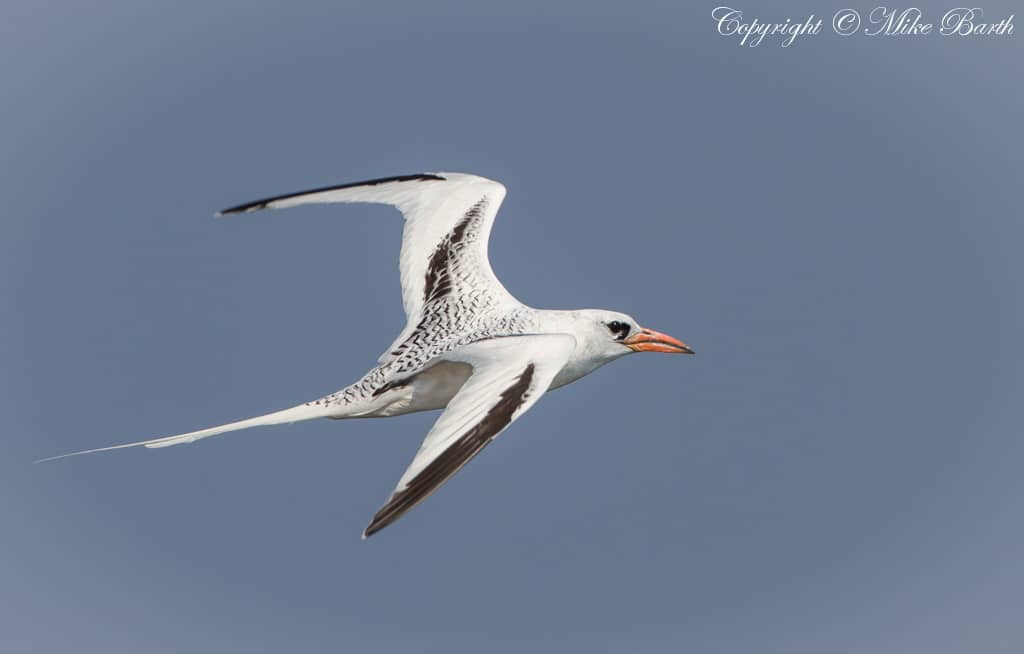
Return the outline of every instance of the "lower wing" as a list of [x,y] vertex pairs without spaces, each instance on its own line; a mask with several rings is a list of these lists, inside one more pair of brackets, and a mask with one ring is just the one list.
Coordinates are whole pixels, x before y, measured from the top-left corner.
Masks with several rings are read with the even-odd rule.
[[375,515],[363,534],[365,538],[388,526],[435,491],[515,420],[529,409],[546,392],[554,378],[567,362],[575,346],[575,339],[565,333],[503,337],[473,343],[448,354],[444,358],[471,364],[473,372],[426,436],[419,450],[386,503]]

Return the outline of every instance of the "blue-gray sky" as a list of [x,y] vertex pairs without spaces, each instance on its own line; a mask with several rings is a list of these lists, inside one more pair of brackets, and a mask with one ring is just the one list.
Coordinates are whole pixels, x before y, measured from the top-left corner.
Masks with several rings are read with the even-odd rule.
[[[771,41],[750,49],[715,33],[709,3],[277,3],[15,2],[0,21],[0,188],[0,311],[2,456],[0,460],[0,649],[12,652],[379,652],[526,651],[761,653],[1018,652],[1024,647],[1022,372],[1022,38],[843,38],[826,32],[783,49]],[[434,414],[377,421],[318,422],[248,431],[164,451],[124,451],[33,466],[39,456],[192,430],[286,406],[341,388],[364,372],[402,326],[397,270],[401,218],[384,206],[319,207],[216,220],[213,211],[258,197],[332,183],[426,170],[469,171],[500,179],[510,188],[491,244],[492,264],[511,292],[533,306],[616,308],[692,344],[697,357],[632,356],[546,398],[430,500],[366,543],[358,535],[408,463]],[[845,5],[736,3],[764,20],[827,15]],[[984,3],[992,16],[1012,13],[1009,3]]]

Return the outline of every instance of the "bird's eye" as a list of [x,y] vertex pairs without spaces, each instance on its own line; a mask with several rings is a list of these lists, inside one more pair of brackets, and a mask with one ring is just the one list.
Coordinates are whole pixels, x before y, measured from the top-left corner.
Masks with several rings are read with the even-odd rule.
[[607,327],[617,340],[621,340],[629,334],[630,330],[630,324],[620,321],[613,321],[608,323],[607,322]]

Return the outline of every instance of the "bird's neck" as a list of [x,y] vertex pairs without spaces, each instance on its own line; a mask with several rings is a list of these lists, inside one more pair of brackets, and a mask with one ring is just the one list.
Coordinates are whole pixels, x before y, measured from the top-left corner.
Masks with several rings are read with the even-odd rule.
[[577,341],[572,355],[562,370],[553,381],[551,388],[558,388],[583,377],[612,360],[592,347],[592,320],[584,315],[587,310],[533,310],[537,324],[537,331],[544,333],[562,333],[572,335]]

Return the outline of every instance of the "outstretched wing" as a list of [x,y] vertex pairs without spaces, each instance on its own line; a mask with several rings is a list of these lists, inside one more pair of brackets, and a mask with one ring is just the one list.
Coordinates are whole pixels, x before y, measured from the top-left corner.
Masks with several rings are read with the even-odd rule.
[[575,338],[564,334],[546,334],[503,337],[473,343],[445,355],[446,359],[468,363],[473,366],[473,373],[455,396],[427,435],[414,459],[401,478],[386,504],[377,512],[363,534],[364,539],[389,525],[426,498],[444,483],[540,398],[568,360],[575,346]]
[[[220,215],[248,212],[269,208],[283,208],[315,203],[381,203],[396,206],[405,218],[400,260],[401,282],[407,325],[393,345],[401,343],[415,328],[424,316],[424,306],[432,302],[443,302],[471,290],[485,295],[487,305],[515,301],[494,275],[487,254],[487,243],[494,218],[507,191],[501,183],[478,176],[458,173],[426,173],[379,179],[312,190],[269,198],[226,209]],[[389,360],[391,347],[381,358],[382,363]]]

